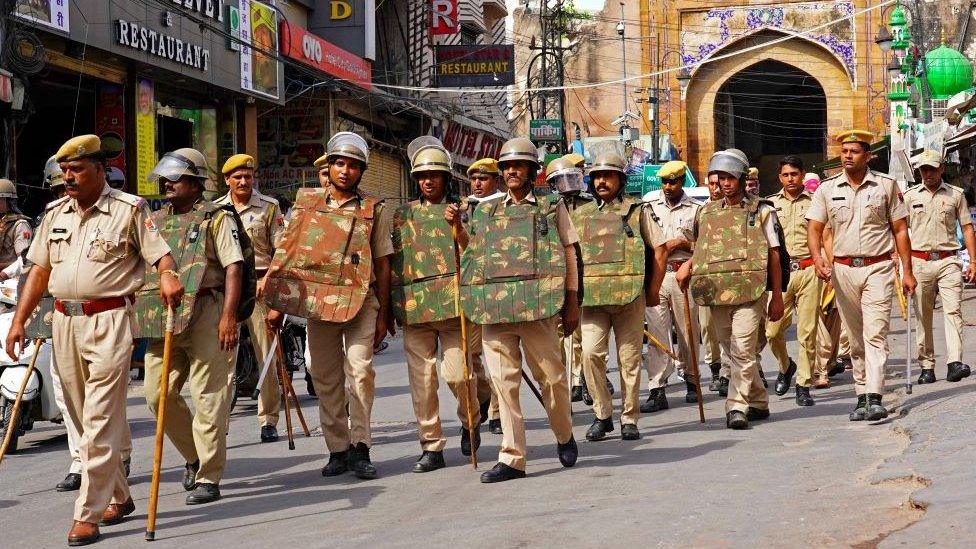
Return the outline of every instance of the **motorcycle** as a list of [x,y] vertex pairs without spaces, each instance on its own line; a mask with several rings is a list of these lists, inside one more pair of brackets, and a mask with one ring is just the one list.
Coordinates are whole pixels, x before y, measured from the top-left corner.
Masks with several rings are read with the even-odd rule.
[[[62,413],[56,404],[51,369],[51,359],[52,349],[49,334],[38,333],[45,330],[39,327],[50,314],[53,307],[53,299],[46,299],[42,304],[27,329],[27,342],[19,357],[15,360],[10,359],[5,350],[0,351],[0,441],[6,436],[8,429],[12,431],[8,453],[16,452],[19,438],[34,428],[36,421],[48,421],[59,424],[63,423]],[[17,280],[10,280],[0,283],[0,335],[4,340],[11,325],[17,301]],[[28,380],[19,409],[14,417],[13,405],[35,350],[35,341],[39,338],[43,338],[33,372]]]

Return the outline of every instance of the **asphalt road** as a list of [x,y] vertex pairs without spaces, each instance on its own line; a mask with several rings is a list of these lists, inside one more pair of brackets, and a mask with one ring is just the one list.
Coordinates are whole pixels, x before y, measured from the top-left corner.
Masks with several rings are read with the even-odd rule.
[[[372,455],[381,475],[376,481],[359,481],[350,475],[332,479],[319,476],[327,456],[317,419],[316,399],[306,396],[300,376],[295,380],[305,414],[313,428],[312,438],[297,437],[295,452],[284,443],[260,444],[253,401],[243,400],[233,413],[222,502],[187,508],[179,482],[183,461],[169,443],[165,450],[156,547],[321,547],[325,546],[408,547],[641,546],[780,547],[909,545],[969,546],[976,529],[971,503],[976,484],[972,472],[976,449],[969,413],[976,401],[976,382],[972,377],[952,385],[944,381],[944,364],[937,369],[939,383],[918,387],[907,401],[903,394],[904,324],[896,319],[891,335],[887,404],[893,416],[877,424],[848,422],[847,415],[854,401],[850,372],[837,377],[832,388],[813,392],[817,403],[813,408],[796,408],[791,396],[771,397],[772,418],[739,433],[725,429],[721,398],[712,392],[706,396],[706,424],[698,423],[696,406],[683,403],[684,384],[672,377],[671,410],[640,418],[642,440],[624,443],[616,430],[610,440],[590,444],[583,436],[593,416],[580,402],[573,406],[581,457],[576,468],[562,469],[555,455],[555,444],[541,407],[525,387],[522,394],[530,447],[527,479],[485,486],[460,453],[453,399],[444,384],[440,389],[442,418],[448,435],[447,469],[421,475],[409,471],[419,452],[400,339],[377,359],[377,391],[373,417],[374,441]],[[53,487],[65,474],[68,463],[63,427],[41,423],[21,441],[22,450],[0,465],[0,528],[4,547],[60,547],[70,526],[74,495],[54,492]],[[142,544],[151,471],[154,424],[147,411],[140,382],[131,384],[128,411],[133,433],[132,491],[138,511],[125,523],[104,529],[99,547],[131,547]],[[480,472],[493,465],[500,437],[484,432]],[[976,307],[968,299],[963,313],[968,320],[976,317]],[[768,355],[764,366],[772,384],[775,370]],[[939,336],[936,349],[941,362],[944,350]]]

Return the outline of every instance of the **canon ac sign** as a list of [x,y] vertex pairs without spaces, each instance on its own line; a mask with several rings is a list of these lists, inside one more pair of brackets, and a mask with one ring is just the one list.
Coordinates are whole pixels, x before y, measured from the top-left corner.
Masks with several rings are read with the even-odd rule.
[[321,63],[323,54],[322,49],[322,43],[315,39],[310,35],[304,35],[302,41],[302,50],[304,57],[317,63]]

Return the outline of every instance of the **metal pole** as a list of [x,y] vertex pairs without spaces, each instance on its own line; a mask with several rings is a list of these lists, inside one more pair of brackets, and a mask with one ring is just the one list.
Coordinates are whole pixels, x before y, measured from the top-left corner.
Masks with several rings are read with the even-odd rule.
[[628,88],[626,80],[627,76],[627,70],[625,32],[624,16],[625,14],[624,2],[620,2],[621,17],[620,26],[620,32],[622,52],[622,71],[624,80],[622,84],[623,88],[623,107],[622,114],[627,112],[627,100]]

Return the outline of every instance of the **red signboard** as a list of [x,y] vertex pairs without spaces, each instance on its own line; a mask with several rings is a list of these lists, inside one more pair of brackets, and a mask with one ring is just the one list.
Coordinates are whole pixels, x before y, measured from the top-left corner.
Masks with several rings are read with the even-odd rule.
[[126,168],[124,149],[125,137],[124,95],[122,86],[111,84],[100,84],[97,88],[97,98],[95,118],[95,132],[100,138],[104,148],[110,152],[107,162],[109,167],[117,169],[124,175]]
[[336,77],[350,82],[367,90],[371,89],[371,65],[368,61],[342,49],[306,31],[298,26],[282,20],[280,36],[281,52],[286,56]]
[[430,0],[431,6],[430,35],[450,35],[459,33],[458,14],[459,16],[458,0]]

